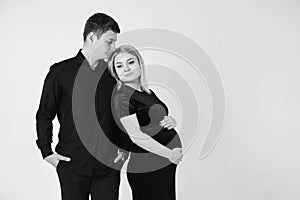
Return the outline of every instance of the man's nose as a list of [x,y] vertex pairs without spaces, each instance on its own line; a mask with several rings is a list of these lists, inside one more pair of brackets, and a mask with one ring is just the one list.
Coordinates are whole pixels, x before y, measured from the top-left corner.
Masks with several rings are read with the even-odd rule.
[[115,45],[115,44],[114,42],[111,46],[111,51],[115,51],[116,50]]

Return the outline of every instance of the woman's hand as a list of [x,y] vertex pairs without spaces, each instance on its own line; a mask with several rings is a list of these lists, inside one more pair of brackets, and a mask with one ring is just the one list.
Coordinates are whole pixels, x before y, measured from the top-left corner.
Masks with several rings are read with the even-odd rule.
[[164,128],[167,128],[169,130],[175,128],[177,126],[177,122],[176,121],[173,117],[169,116],[165,116],[163,120],[161,121],[160,122],[160,126]]
[[173,150],[172,148],[171,154],[169,158],[170,162],[171,162],[178,165],[182,160],[183,156],[182,149],[180,148],[174,148]]
[[116,154],[118,154],[114,161],[114,163],[116,163],[120,160],[125,161],[127,158],[127,154],[125,152],[121,152],[118,148],[118,153]]

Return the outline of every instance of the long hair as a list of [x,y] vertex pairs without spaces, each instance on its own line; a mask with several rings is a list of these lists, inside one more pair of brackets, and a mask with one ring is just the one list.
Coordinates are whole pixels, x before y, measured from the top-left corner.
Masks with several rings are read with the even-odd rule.
[[118,54],[123,53],[127,53],[136,57],[139,63],[141,70],[141,76],[139,77],[142,90],[147,92],[149,94],[152,92],[149,90],[145,72],[145,67],[144,62],[142,57],[136,48],[130,45],[123,45],[119,47],[109,56],[108,61],[108,69],[110,73],[117,81],[118,87],[117,89],[120,89],[122,84],[122,83],[119,79],[116,72],[114,62],[115,64],[115,58]]

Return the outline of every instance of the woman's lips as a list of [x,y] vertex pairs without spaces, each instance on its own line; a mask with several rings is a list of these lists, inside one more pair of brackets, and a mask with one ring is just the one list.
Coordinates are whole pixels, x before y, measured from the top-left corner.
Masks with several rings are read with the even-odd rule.
[[130,76],[134,73],[132,72],[128,73],[124,76]]

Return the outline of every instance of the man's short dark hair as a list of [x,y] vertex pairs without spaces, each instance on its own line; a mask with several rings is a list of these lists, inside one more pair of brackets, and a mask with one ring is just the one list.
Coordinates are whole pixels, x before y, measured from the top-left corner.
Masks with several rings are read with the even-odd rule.
[[87,21],[85,25],[83,36],[85,42],[87,35],[91,32],[97,33],[96,34],[99,39],[101,35],[107,31],[110,30],[116,33],[120,33],[120,29],[116,21],[111,17],[103,13],[97,13],[93,15],[87,20]]

